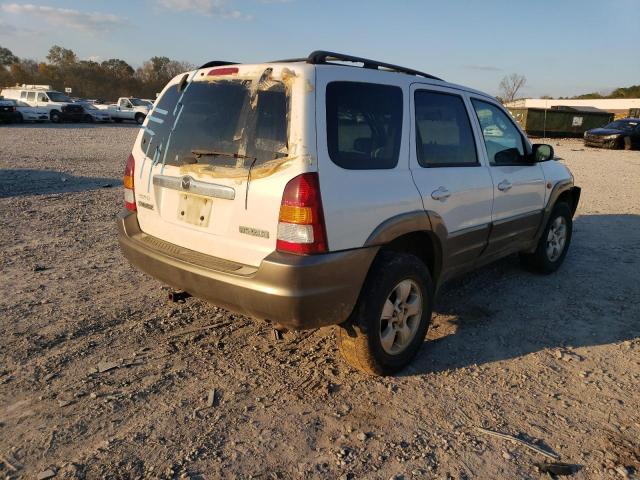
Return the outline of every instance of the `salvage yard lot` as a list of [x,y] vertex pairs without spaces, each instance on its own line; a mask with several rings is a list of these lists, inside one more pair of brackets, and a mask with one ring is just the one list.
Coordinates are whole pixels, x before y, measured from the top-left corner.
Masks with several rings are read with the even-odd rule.
[[331,329],[287,334],[277,343],[268,327],[194,299],[172,305],[158,282],[132,268],[119,253],[114,220],[122,205],[121,175],[138,127],[121,125],[79,125],[0,127],[0,291],[0,474],[29,479],[50,468],[58,478],[341,478],[499,478],[541,478],[535,464],[546,458],[517,444],[480,433],[475,426],[516,435],[556,452],[563,462],[580,466],[572,478],[617,478],[640,467],[640,152],[585,149],[580,140],[551,140],[557,154],[572,170],[583,191],[575,222],[571,249],[560,272],[544,278],[521,270],[516,255],[449,283],[440,294],[428,339],[413,365],[397,377],[374,378],[352,370],[338,357]]

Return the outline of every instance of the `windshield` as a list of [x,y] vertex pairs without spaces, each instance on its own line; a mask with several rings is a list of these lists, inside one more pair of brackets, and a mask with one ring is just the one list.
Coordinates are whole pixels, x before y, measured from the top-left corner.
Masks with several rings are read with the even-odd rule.
[[639,124],[635,122],[621,121],[615,121],[602,128],[611,129],[615,129],[625,131],[630,131],[634,129],[634,128]]
[[130,101],[133,105],[134,106],[149,106],[148,102],[145,101],[140,99],[131,98]]
[[[142,147],[149,157],[160,163],[179,165],[197,163],[244,167],[287,156],[288,100],[283,82],[270,81],[262,82],[260,88],[254,88],[255,81],[247,80],[192,81],[179,92],[179,85],[172,85],[157,102],[142,140]],[[193,154],[193,150],[201,152],[215,152],[212,154]]]
[[92,104],[86,103],[81,103],[82,107],[87,110],[97,110],[99,109]]
[[69,97],[62,93],[53,91],[48,91],[47,95],[51,101],[56,102],[72,102],[72,101]]

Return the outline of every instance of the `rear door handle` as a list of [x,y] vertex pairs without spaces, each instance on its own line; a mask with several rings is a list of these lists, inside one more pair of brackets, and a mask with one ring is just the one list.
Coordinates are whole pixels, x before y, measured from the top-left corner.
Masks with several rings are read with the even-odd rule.
[[498,185],[498,189],[503,192],[505,192],[512,188],[512,184],[507,180],[502,180]]
[[432,199],[442,201],[444,201],[451,196],[451,192],[441,185],[437,190],[434,190],[431,194]]

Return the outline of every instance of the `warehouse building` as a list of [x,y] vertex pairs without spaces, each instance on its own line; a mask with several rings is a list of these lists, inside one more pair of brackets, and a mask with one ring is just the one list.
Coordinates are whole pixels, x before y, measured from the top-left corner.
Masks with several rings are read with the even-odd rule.
[[516,108],[520,109],[525,108],[548,109],[563,106],[576,108],[589,107],[614,114],[615,118],[623,118],[629,116],[631,110],[640,111],[640,98],[597,99],[529,99],[514,100],[505,105],[509,108]]

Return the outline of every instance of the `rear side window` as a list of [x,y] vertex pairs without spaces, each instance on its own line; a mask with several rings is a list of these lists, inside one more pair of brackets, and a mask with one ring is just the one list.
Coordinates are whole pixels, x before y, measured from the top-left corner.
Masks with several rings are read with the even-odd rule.
[[28,92],[27,97],[28,101],[34,101],[36,96],[35,92]]
[[373,169],[390,169],[397,165],[401,140],[402,120],[402,89],[394,86],[354,82],[332,82],[327,85],[326,98],[327,132],[328,149],[331,160],[341,168],[358,170]]
[[416,138],[416,147],[419,164],[424,167],[451,166],[469,166],[478,165],[477,153],[469,118],[462,98],[457,95],[419,90],[415,94]]

